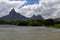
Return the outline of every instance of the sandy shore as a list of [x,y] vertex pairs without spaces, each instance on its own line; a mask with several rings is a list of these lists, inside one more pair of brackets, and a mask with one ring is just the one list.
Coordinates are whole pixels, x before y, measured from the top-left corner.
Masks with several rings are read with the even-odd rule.
[[1,24],[0,27],[0,40],[60,40],[60,29],[47,28],[41,27],[19,27],[13,26],[7,25],[9,26],[6,25],[2,26]]

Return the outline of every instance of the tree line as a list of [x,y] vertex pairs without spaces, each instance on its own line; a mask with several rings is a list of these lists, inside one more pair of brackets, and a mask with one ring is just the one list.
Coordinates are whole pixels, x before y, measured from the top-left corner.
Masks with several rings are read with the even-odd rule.
[[22,20],[12,21],[8,21],[0,20],[0,24],[7,24],[20,26],[45,26],[49,27],[57,25],[58,27],[58,24],[60,28],[60,21],[52,19],[41,20],[39,19],[33,19],[31,20]]

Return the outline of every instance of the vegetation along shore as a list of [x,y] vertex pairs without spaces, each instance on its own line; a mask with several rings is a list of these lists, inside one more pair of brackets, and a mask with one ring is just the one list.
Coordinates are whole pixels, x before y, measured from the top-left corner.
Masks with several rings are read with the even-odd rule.
[[11,25],[24,26],[40,26],[51,27],[56,28],[60,28],[60,20],[52,19],[41,20],[39,19],[34,19],[30,20],[23,20],[11,21],[0,20],[0,24],[7,24]]

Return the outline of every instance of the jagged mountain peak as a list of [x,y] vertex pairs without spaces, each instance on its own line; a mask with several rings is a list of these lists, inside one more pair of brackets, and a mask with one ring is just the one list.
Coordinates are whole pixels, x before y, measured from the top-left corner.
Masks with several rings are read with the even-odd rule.
[[12,21],[12,20],[16,21],[14,20],[27,20],[28,18],[24,16],[19,13],[16,12],[15,9],[12,9],[9,13],[9,14],[0,18],[0,20]]
[[38,16],[34,15],[30,18],[24,17],[26,16],[21,15],[21,13],[17,13],[14,8],[9,12],[9,14],[5,16],[0,18],[0,20],[7,20],[5,21],[9,20],[7,21],[16,20],[26,20],[35,19],[39,19],[43,20],[44,18],[40,15],[36,15]]
[[17,14],[17,13],[14,8],[9,12],[9,15]]
[[14,7],[10,12],[15,12],[15,11]]
[[32,18],[36,17],[36,15],[34,15],[30,18]]
[[33,19],[39,19],[44,20],[44,18],[40,15],[36,15],[38,16],[34,15],[30,18]]

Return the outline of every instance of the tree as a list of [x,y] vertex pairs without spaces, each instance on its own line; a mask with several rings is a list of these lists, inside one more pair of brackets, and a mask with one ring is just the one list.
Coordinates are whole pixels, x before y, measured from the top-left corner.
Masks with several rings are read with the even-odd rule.
[[51,26],[55,24],[54,20],[52,19],[46,19],[44,22],[45,26]]
[[9,23],[3,20],[0,20],[0,24],[6,24]]
[[12,25],[16,25],[16,21],[8,21],[8,24]]
[[60,21],[55,20],[55,24],[60,24]]
[[42,26],[43,25],[43,21],[38,19],[34,19],[29,21],[29,26]]
[[17,20],[16,25],[21,26],[28,26],[28,22],[24,21],[18,21]]

